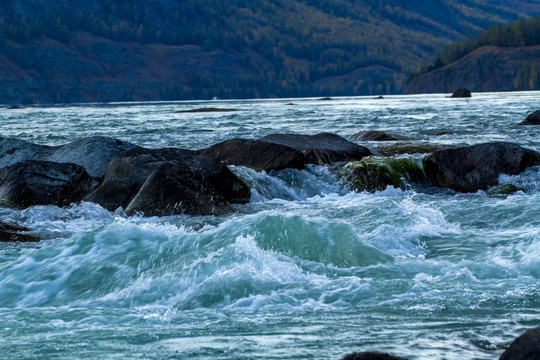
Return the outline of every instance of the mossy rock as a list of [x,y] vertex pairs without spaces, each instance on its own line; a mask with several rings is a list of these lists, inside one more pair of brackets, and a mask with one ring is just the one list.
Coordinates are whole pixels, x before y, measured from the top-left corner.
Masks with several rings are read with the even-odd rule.
[[380,157],[376,156],[368,156],[357,162],[352,162],[344,166],[340,171],[340,175],[348,182],[351,189],[358,191],[368,191],[372,192],[386,189],[389,185],[397,188],[401,188],[408,183],[422,183],[426,180],[424,173],[418,164],[409,159],[403,158]]
[[517,191],[524,190],[519,188],[512,184],[503,184],[505,185],[500,185],[490,188],[487,192],[488,195],[508,195],[516,193]]

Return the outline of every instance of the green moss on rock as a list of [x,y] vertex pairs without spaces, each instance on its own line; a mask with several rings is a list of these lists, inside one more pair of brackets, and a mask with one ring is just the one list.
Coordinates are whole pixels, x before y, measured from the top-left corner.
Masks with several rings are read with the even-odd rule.
[[500,185],[490,188],[487,192],[488,195],[507,195],[512,194],[518,191],[522,190],[512,184],[503,184],[505,185]]
[[407,183],[420,183],[425,180],[425,176],[419,165],[409,159],[372,156],[368,156],[357,162],[352,162],[346,165],[340,170],[340,174],[348,183],[353,190],[360,191],[375,191],[384,190],[387,186],[402,187]]

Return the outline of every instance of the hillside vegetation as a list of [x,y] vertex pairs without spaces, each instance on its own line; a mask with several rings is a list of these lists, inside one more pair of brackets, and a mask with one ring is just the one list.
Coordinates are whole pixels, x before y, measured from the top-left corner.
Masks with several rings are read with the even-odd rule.
[[403,92],[407,73],[418,67],[423,58],[430,58],[436,48],[487,28],[494,23],[502,23],[540,11],[540,5],[535,2],[425,0],[410,2],[395,0],[376,1],[328,0],[207,0],[91,0],[84,2],[76,0],[5,0],[0,5],[0,41],[4,50],[0,55],[0,102],[50,102],[148,100],[226,98],[383,94]]

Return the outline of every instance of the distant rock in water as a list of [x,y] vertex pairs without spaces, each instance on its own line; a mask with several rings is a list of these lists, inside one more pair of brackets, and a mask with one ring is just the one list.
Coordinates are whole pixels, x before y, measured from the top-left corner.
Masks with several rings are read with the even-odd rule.
[[397,188],[403,187],[404,183],[421,183],[425,181],[425,176],[420,166],[408,159],[372,156],[368,156],[358,162],[352,162],[344,166],[339,173],[347,182],[350,188],[356,191],[367,191],[371,192],[384,190],[388,185]]
[[0,170],[0,201],[21,208],[25,208],[36,205],[47,205],[66,206],[80,201],[95,185],[95,181],[81,165],[28,160],[11,165]]
[[383,99],[385,98],[381,95],[374,98],[375,99]]
[[353,140],[360,141],[396,141],[409,140],[413,140],[413,138],[406,136],[389,133],[384,131],[374,130],[368,130],[370,131],[361,132],[353,136]]
[[540,327],[535,329],[529,330],[514,340],[511,344],[509,348],[505,350],[503,354],[500,356],[499,360],[540,360]]
[[11,106],[6,109],[11,110],[16,110],[25,109],[25,107],[21,106]]
[[528,115],[526,119],[519,123],[519,125],[540,125],[540,110],[538,110]]
[[451,98],[466,98],[471,97],[471,92],[469,89],[465,88],[457,88],[451,96]]
[[305,163],[322,165],[345,161],[351,161],[360,160],[364,157],[372,154],[370,150],[363,146],[353,143],[338,135],[330,133],[320,133],[315,135],[281,134],[271,134],[260,139],[261,141],[274,144],[284,145],[302,152],[305,157]]
[[500,174],[516,175],[528,168],[540,164],[540,153],[511,143],[496,142],[436,151],[422,160],[425,173],[436,187],[446,187],[461,192],[474,192],[478,190],[485,190],[489,187],[496,184]]
[[10,222],[0,221],[0,242],[36,242],[42,240],[37,237],[26,233],[31,230],[15,223]]
[[378,148],[377,149],[380,153],[386,156],[392,156],[404,154],[419,154],[430,153],[448,148],[447,146],[439,144],[435,144],[424,142],[408,142],[404,143],[397,143],[385,145]]
[[438,130],[436,131],[431,132],[428,134],[434,136],[438,136],[449,135],[454,134],[454,132],[449,130]]
[[288,168],[301,169],[305,168],[305,159],[304,154],[300,151],[284,145],[266,142],[258,140],[240,139],[232,139],[221,142],[201,151],[201,153],[219,160],[228,165],[237,165],[265,171],[280,170]]
[[181,110],[173,112],[175,113],[200,113],[219,112],[232,112],[239,111],[235,109],[221,108],[208,107],[206,108],[201,108],[186,110]]
[[330,97],[325,97],[317,99],[319,101],[329,101],[334,100]]
[[342,360],[406,360],[406,359],[388,354],[389,353],[371,352],[363,352],[359,353],[354,353],[346,356],[341,359]]

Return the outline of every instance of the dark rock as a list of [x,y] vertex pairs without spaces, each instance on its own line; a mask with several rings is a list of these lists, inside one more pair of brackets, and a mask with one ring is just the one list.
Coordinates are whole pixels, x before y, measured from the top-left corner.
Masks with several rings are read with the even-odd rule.
[[24,242],[36,242],[41,240],[39,238],[25,233],[31,230],[15,223],[10,222],[0,221],[0,242],[17,242],[15,241]]
[[383,99],[385,98],[381,95],[381,96],[376,97],[373,99]]
[[422,159],[425,173],[435,186],[450,188],[462,192],[474,192],[478,190],[484,190],[491,186],[496,184],[500,174],[516,175],[523,171],[528,167],[540,164],[540,153],[519,146],[511,143],[495,142],[437,151]]
[[423,142],[409,142],[405,143],[396,143],[385,145],[381,147],[377,148],[377,151],[386,156],[392,156],[404,154],[420,154],[431,153],[435,151],[446,149],[448,148],[447,146],[438,144],[434,144]]
[[325,97],[317,99],[319,101],[329,101],[334,100],[330,97]]
[[409,140],[413,140],[413,138],[401,135],[398,135],[377,130],[370,130],[365,132],[361,132],[353,136],[353,140],[362,141],[394,141]]
[[540,125],[540,110],[538,110],[528,115],[526,119],[519,123],[519,125]]
[[[200,184],[216,192],[230,203],[247,203],[250,198],[250,189],[230,171],[227,167],[217,160],[194,151],[181,149],[149,149],[139,148],[124,152],[115,158],[109,165],[102,182],[92,193],[85,197],[86,201],[94,202],[112,211],[120,207],[127,208],[153,173],[162,165],[171,166],[177,171],[168,175],[175,176],[177,183],[188,184],[187,180],[180,180],[177,176],[180,169],[189,169],[191,175],[195,173],[200,192]],[[145,191],[150,194],[154,191],[156,182],[165,181],[166,173],[163,169],[156,173]],[[141,204],[135,207],[135,203],[131,210],[143,208]],[[168,202],[177,201],[174,194],[169,194],[174,198]],[[163,199],[161,203],[165,203],[169,200]],[[183,212],[188,213],[189,208]],[[167,186],[172,187],[169,183]]]
[[512,342],[510,346],[501,356],[498,360],[540,360],[540,328],[536,328],[527,331]]
[[258,170],[263,170],[267,171],[276,170],[281,170],[287,168],[303,169],[305,166],[305,158],[303,153],[288,146],[258,140],[238,139],[232,139],[214,145],[207,149],[200,151],[204,154],[224,162],[229,165],[238,165],[252,168]]
[[97,178],[103,176],[108,165],[112,159],[122,152],[139,147],[130,143],[105,137],[95,136],[77,140],[62,146],[50,146],[34,144],[23,140],[8,138],[0,138],[0,168],[11,165],[26,160],[49,161],[61,163],[73,163],[84,167],[90,175]]
[[487,190],[487,194],[490,195],[508,195],[516,193],[518,191],[523,191],[523,189],[521,189],[512,184],[505,184],[501,185],[495,186]]
[[465,88],[457,88],[451,96],[451,98],[466,98],[471,97],[471,92],[469,89]]
[[79,202],[95,185],[93,178],[88,175],[84,168],[76,164],[58,163],[43,161],[38,161],[28,160],[11,165],[0,170],[0,199],[4,202],[20,208],[25,208],[35,205],[49,205],[64,206],[74,203]]
[[200,108],[187,110],[183,110],[172,112],[175,113],[199,113],[218,112],[232,112],[239,111],[235,109],[221,108],[208,107],[206,108]]
[[454,134],[454,132],[449,130],[439,130],[441,131],[436,131],[429,133],[429,135],[438,136],[449,135]]
[[360,191],[380,191],[386,189],[387,186],[393,186],[397,188],[403,187],[407,183],[421,183],[425,181],[425,176],[421,168],[411,160],[403,158],[395,158],[372,156],[368,156],[358,162],[352,162],[344,166],[339,173],[348,183],[353,190]]
[[288,103],[284,105],[288,106],[293,106],[296,104],[292,103]]
[[25,107],[19,106],[11,106],[6,109],[11,110],[16,110],[25,109]]
[[365,147],[359,145],[351,142],[335,134],[327,133],[321,133],[314,135],[278,134],[272,134],[259,139],[264,142],[286,146],[302,152],[304,155],[306,164],[317,164],[322,165],[345,161],[355,161],[360,160],[364,157],[372,154],[370,150]]
[[343,360],[406,360],[406,359],[388,354],[389,353],[369,352],[363,352],[359,353],[354,353],[346,356],[341,359]]
[[236,211],[225,199],[211,187],[207,186],[201,177],[184,164],[177,164],[168,162],[160,165],[153,171],[126,209],[126,215],[132,215],[138,213],[148,216],[165,216],[179,214],[204,215],[212,214],[219,215]]

